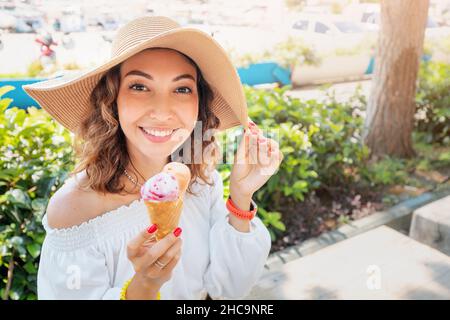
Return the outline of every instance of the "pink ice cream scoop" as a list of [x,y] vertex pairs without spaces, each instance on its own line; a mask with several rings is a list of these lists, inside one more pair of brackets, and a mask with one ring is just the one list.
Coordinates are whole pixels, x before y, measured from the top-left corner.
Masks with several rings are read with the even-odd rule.
[[141,196],[144,201],[159,201],[164,202],[177,200],[180,192],[178,182],[176,178],[173,174],[165,172],[161,172],[150,178],[142,187],[141,190]]

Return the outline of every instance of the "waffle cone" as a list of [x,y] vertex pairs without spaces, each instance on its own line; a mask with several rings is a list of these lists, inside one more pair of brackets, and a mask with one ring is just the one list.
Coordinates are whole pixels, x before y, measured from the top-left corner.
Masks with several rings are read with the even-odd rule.
[[174,201],[161,202],[151,201],[144,201],[147,207],[149,218],[152,224],[156,224],[158,228],[156,234],[157,241],[161,239],[174,230],[178,225],[181,214],[183,207],[183,199],[179,198],[178,200]]

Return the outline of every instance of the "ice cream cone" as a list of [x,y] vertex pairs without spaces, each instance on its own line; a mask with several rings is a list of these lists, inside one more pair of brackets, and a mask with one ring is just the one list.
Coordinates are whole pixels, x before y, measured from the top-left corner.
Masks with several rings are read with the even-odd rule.
[[180,198],[175,201],[160,202],[150,201],[144,201],[147,207],[149,218],[152,224],[156,224],[158,227],[157,231],[155,235],[157,240],[161,239],[174,230],[178,225],[181,214],[183,207],[183,200],[184,199]]
[[185,165],[180,163],[172,162],[164,167],[162,172],[152,177],[146,182],[141,190],[142,197],[146,205],[149,216],[150,222],[157,225],[156,239],[160,240],[175,229],[178,225],[183,207],[183,199],[191,177],[189,168]]

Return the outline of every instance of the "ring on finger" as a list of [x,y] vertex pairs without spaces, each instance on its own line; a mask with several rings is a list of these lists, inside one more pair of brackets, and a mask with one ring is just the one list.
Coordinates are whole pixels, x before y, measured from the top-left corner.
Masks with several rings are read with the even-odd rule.
[[156,260],[154,264],[159,268],[162,269],[167,265],[165,263],[164,265],[161,261],[157,260]]

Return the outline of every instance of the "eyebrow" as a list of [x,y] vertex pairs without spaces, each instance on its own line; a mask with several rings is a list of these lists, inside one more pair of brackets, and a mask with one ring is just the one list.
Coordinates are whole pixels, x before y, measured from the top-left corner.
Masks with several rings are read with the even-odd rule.
[[[150,80],[154,80],[154,79],[151,75],[141,71],[137,70],[132,70],[125,75],[124,78],[130,75],[134,75],[141,76]],[[182,79],[190,79],[194,81],[194,82],[196,81],[194,77],[190,74],[182,74],[180,75],[179,75],[173,79],[172,80],[173,82],[178,81]]]

